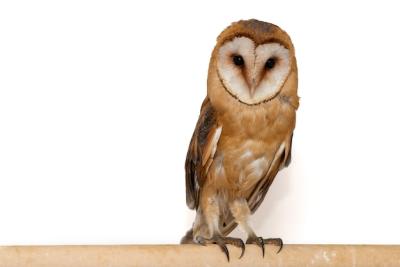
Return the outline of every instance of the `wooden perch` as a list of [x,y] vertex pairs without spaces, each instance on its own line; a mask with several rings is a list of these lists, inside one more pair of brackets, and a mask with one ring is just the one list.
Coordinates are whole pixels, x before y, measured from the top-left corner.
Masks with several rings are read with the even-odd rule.
[[197,266],[201,267],[212,266],[236,266],[264,266],[275,267],[280,266],[284,267],[321,266],[359,267],[378,266],[400,266],[400,246],[374,245],[285,245],[280,253],[276,254],[277,247],[267,245],[265,258],[262,258],[261,251],[258,247],[251,245],[246,246],[246,252],[242,259],[238,259],[240,250],[235,247],[229,246],[232,261],[228,262],[225,256],[215,244],[206,247],[194,245],[119,245],[113,246],[10,246],[0,247],[0,267],[15,267],[19,266],[40,267],[143,267],[158,266],[162,267]]

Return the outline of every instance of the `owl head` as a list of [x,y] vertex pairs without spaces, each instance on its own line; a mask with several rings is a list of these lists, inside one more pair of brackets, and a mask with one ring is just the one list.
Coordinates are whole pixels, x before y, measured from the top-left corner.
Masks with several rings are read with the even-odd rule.
[[234,23],[223,31],[217,38],[217,43],[213,51],[210,63],[208,79],[208,94],[212,102],[218,102],[221,104],[228,102],[236,102],[241,105],[252,106],[264,104],[275,98],[284,89],[286,84],[290,83],[290,88],[297,88],[297,69],[293,46],[288,34],[277,26],[269,23],[253,19],[239,21]]

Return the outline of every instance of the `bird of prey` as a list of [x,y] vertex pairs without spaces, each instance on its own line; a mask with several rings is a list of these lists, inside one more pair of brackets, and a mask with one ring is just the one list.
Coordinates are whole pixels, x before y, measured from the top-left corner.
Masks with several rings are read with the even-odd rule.
[[218,36],[216,45],[212,53],[209,67],[207,85],[207,95],[201,107],[200,115],[190,142],[185,163],[186,181],[186,201],[189,208],[196,210],[196,217],[192,227],[182,239],[180,243],[218,244],[229,260],[229,254],[226,243],[242,248],[242,257],[245,249],[244,243],[241,239],[226,236],[238,225],[247,233],[247,244],[255,244],[261,247],[264,256],[264,244],[273,244],[282,247],[282,240],[278,238],[263,239],[256,234],[249,224],[249,216],[255,212],[264,199],[269,188],[279,170],[289,165],[291,158],[292,137],[295,126],[296,111],[299,105],[299,98],[297,94],[297,67],[293,44],[288,34],[276,25],[252,19],[234,22]]

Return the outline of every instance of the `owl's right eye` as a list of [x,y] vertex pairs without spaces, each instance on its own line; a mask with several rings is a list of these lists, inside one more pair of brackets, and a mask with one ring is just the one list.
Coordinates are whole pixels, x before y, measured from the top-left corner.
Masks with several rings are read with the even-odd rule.
[[231,58],[233,59],[233,63],[237,66],[243,66],[244,64],[244,60],[242,56],[239,55],[235,55]]

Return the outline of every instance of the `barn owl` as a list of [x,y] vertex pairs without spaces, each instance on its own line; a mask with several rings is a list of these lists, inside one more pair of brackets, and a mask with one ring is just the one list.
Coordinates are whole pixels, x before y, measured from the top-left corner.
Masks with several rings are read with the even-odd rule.
[[257,244],[261,249],[264,257],[264,244],[274,244],[282,248],[282,240],[278,238],[263,239],[256,234],[249,223],[249,217],[260,205],[279,170],[289,165],[291,158],[291,147],[294,128],[296,111],[299,105],[299,98],[297,94],[297,68],[293,45],[288,34],[277,26],[269,23],[252,19],[239,21],[232,24],[219,35],[210,60],[207,84],[207,95],[201,107],[200,115],[189,146],[185,163],[186,179],[186,201],[189,208],[196,210],[196,217],[192,227],[182,239],[180,243],[217,244],[230,260],[226,243],[242,248],[242,257],[246,247],[241,239],[226,236],[238,225],[247,235],[246,244]]

